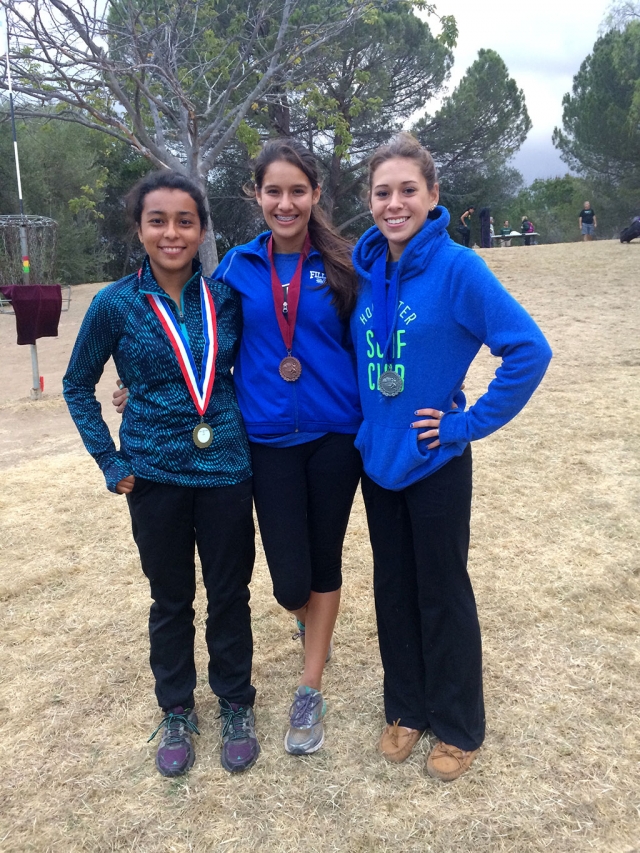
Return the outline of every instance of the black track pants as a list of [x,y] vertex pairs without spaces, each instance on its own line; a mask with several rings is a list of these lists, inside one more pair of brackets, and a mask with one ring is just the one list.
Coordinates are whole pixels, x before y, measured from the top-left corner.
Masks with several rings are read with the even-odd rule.
[[482,682],[481,638],[474,595],[467,569],[472,481],[471,451],[468,446],[463,455],[453,459],[432,475],[398,492],[383,489],[363,474],[362,491],[366,507],[374,558],[374,587],[380,649],[384,672],[384,700],[387,723],[400,720],[400,725],[421,730],[429,728],[443,741],[465,750],[475,749],[483,742],[485,728]]
[[208,604],[206,639],[209,655],[209,682],[214,694],[231,702],[252,705],[255,697],[251,676],[253,646],[250,618],[249,589],[255,554],[251,478],[235,486],[212,488],[193,488],[161,484],[136,478],[134,489],[127,497],[132,521],[133,535],[139,550],[143,571],[149,580],[152,600],[149,618],[150,662],[156,683],[156,695],[160,706],[165,710],[176,706],[193,707],[196,678],[194,647],[195,547],[200,557]]

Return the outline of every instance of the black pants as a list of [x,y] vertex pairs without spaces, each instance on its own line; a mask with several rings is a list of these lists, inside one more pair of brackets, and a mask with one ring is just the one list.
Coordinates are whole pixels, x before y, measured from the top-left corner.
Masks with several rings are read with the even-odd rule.
[[253,645],[250,619],[249,590],[255,555],[251,478],[235,486],[212,488],[193,488],[161,484],[136,478],[134,490],[127,496],[134,538],[139,550],[143,570],[149,581],[153,602],[149,614],[150,664],[156,683],[156,695],[160,706],[165,710],[176,706],[193,707],[196,682],[194,647],[195,547],[200,557],[208,604],[206,639],[209,655],[209,684],[216,695],[232,703],[253,704],[256,692],[251,682]]
[[430,728],[439,739],[465,750],[476,749],[484,739],[484,711],[482,685],[481,639],[474,596],[467,570],[470,516],[472,468],[470,446],[463,455],[453,459],[432,475],[398,492],[383,489],[363,474],[362,488],[367,514],[374,559],[374,589],[380,649],[384,672],[384,700],[387,723],[399,720],[401,725],[421,730]]
[[272,579],[275,599],[287,610],[297,610],[308,602],[311,591],[322,593],[335,591],[341,587],[342,547],[350,513],[362,466],[360,454],[354,447],[354,435],[329,433],[320,438],[294,447],[278,448],[251,442],[255,506],[265,553]]
[[469,247],[470,245],[471,234],[471,230],[467,225],[461,232],[462,242],[465,247]]

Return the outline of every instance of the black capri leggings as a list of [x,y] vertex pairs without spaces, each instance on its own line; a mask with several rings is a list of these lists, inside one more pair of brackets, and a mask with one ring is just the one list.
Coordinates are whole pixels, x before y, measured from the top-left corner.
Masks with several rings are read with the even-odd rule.
[[254,499],[262,540],[272,580],[275,599],[287,610],[298,610],[307,603],[312,591],[322,593],[335,591],[342,586],[342,548],[351,508],[362,469],[361,456],[354,446],[354,435],[329,433],[319,438],[297,446],[281,448],[250,442],[253,469]]

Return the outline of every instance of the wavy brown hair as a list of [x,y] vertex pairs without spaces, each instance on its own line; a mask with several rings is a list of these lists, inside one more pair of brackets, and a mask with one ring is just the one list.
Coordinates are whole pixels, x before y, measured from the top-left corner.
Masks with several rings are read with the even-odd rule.
[[[355,305],[357,294],[357,281],[352,262],[353,245],[336,231],[325,212],[316,203],[312,206],[308,229],[312,245],[321,254],[327,278],[327,284],[332,293],[332,302],[341,318],[347,318],[351,313]],[[266,142],[254,163],[254,178],[256,190],[261,190],[268,166],[275,162],[284,161],[298,167],[305,175],[314,191],[320,185],[319,171],[316,159],[312,153],[295,139],[274,139]]]
[[418,165],[430,192],[438,181],[437,170],[433,158],[429,151],[422,147],[416,138],[408,132],[401,132],[396,135],[386,144],[375,150],[369,161],[369,187],[371,191],[374,173],[380,165],[387,160],[399,157],[414,160]]

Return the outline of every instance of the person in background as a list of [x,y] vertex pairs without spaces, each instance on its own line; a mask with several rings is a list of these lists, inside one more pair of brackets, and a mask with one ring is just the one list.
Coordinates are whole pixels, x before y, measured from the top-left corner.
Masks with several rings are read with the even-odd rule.
[[521,221],[521,232],[524,236],[524,246],[530,246],[532,239],[530,235],[534,230],[533,224],[525,214]]
[[[374,560],[374,590],[379,643],[384,672],[384,705],[387,724],[378,745],[383,757],[392,762],[404,761],[427,728],[438,738],[426,761],[427,774],[446,782],[457,778],[471,766],[485,735],[480,628],[467,566],[472,482],[471,443],[502,427],[522,409],[542,379],[552,353],[537,324],[500,283],[477,254],[454,243],[448,235],[449,213],[441,206],[435,166],[431,155],[410,135],[403,132],[373,153],[369,166],[370,204],[375,224],[357,241],[353,262],[361,285],[351,321],[364,420],[356,440],[365,464],[362,485]],[[488,389],[467,411],[461,387],[467,369],[484,343],[501,362]]]
[[511,247],[511,239],[508,239],[511,233],[511,228],[508,220],[505,220],[503,226],[500,231],[500,233],[503,238],[501,242],[504,247]]
[[[196,758],[191,736],[199,733],[194,701],[196,670],[194,659],[195,549],[199,554],[208,602],[206,628],[209,685],[219,699],[222,734],[221,765],[230,772],[244,771],[254,764],[260,751],[254,724],[255,689],[251,682],[253,646],[248,592],[255,556],[250,453],[231,374],[241,330],[241,300],[226,284],[205,281],[197,255],[208,225],[205,198],[197,186],[180,173],[164,171],[149,174],[130,191],[126,205],[147,254],[139,270],[99,291],[84,317],[63,383],[65,399],[85,445],[102,470],[110,491],[126,495],[135,540],[153,600],[149,616],[150,662],[163,718],[149,740],[161,733],[155,764],[162,776],[175,777],[188,771]],[[120,430],[120,450],[116,450],[95,395],[95,387],[110,356],[131,393]]]
[[480,208],[479,216],[480,224],[481,248],[490,248],[492,244],[491,223],[492,219],[490,215],[490,208],[486,207]]
[[474,206],[470,206],[460,217],[460,225],[458,226],[458,230],[461,235],[463,244],[466,248],[470,246],[471,230],[469,223],[470,218],[475,210]]
[[597,226],[597,218],[594,210],[593,210],[589,201],[585,201],[579,216],[579,226],[583,242],[592,241],[595,235],[595,230]]

